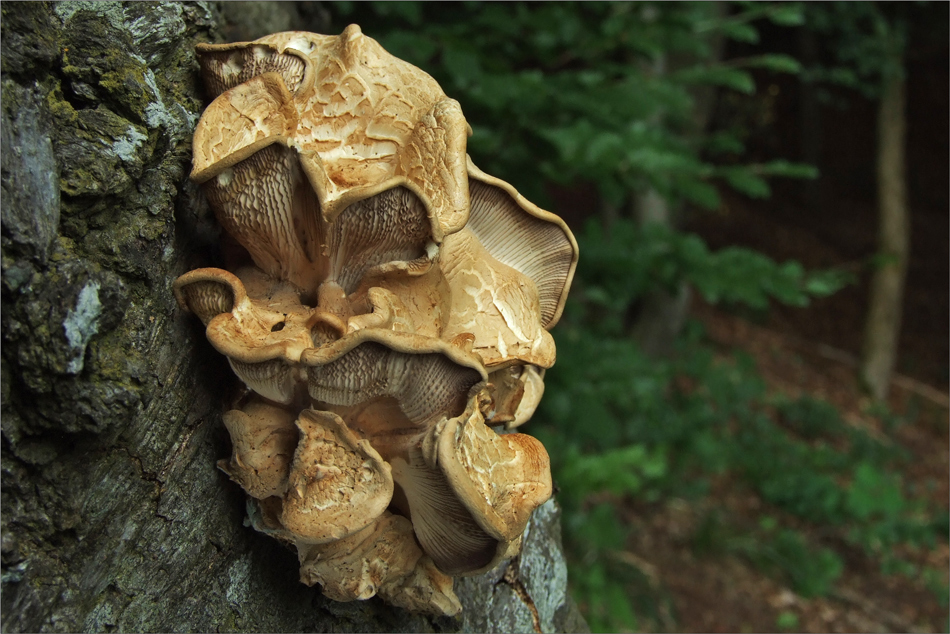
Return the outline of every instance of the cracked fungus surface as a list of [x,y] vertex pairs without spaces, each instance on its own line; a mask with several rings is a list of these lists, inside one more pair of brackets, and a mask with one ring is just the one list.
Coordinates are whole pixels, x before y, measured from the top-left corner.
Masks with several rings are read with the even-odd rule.
[[549,331],[560,317],[577,261],[576,242],[562,220],[527,201],[510,185],[479,170],[465,154],[470,129],[459,106],[423,71],[394,58],[352,24],[339,37],[289,31],[247,42],[197,47],[207,91],[214,97],[195,129],[193,179],[202,185],[221,225],[243,249],[224,269],[198,269],[180,277],[173,287],[180,306],[202,319],[211,342],[247,388],[223,417],[232,440],[232,455],[218,465],[247,492],[252,526],[298,549],[301,580],[340,602],[379,596],[398,607],[441,615],[456,615],[462,607],[452,588],[453,577],[479,574],[518,554],[531,513],[552,496],[549,458],[541,443],[524,433],[504,433],[529,420],[542,395],[544,370],[555,363],[555,345]]

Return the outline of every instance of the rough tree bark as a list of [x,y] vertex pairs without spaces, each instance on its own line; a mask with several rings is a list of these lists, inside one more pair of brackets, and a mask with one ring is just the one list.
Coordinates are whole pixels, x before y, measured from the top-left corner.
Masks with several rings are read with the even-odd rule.
[[6,2],[2,3],[2,382],[2,631],[572,631],[586,628],[566,594],[566,570],[561,549],[557,507],[550,501],[531,520],[522,557],[489,574],[456,583],[465,611],[460,619],[433,619],[396,610],[377,600],[340,604],[297,582],[297,557],[278,543],[243,526],[244,495],[214,465],[230,452],[219,416],[235,385],[226,362],[207,345],[199,323],[178,310],[170,290],[172,281],[190,268],[219,265],[219,231],[200,192],[188,180],[191,134],[204,102],[193,51],[196,42],[219,39],[224,19],[216,3]]
[[860,372],[861,380],[876,399],[886,399],[897,354],[903,306],[903,294],[910,250],[910,226],[905,167],[906,116],[905,111],[905,79],[899,71],[903,66],[901,56],[896,54],[890,65],[895,72],[886,73],[883,79],[877,121],[878,147],[877,178],[878,184],[878,253],[879,261],[872,278],[868,311],[866,319]]

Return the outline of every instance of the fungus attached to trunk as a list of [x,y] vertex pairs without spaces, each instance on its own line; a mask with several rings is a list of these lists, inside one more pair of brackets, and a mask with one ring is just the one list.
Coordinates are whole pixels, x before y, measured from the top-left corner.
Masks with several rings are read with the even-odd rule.
[[492,568],[501,559],[512,554],[511,546],[518,543],[532,511],[551,496],[552,486],[548,455],[539,441],[524,434],[499,435],[486,425],[478,404],[478,394],[473,394],[468,407],[462,415],[444,420],[405,453],[392,459],[393,478],[405,494],[407,514],[411,517],[420,544],[442,571],[452,575],[476,574]]
[[518,426],[530,419],[542,395],[544,370],[555,362],[555,345],[549,331],[560,317],[577,262],[577,244],[562,220],[526,201],[512,186],[477,169],[465,153],[469,128],[459,106],[423,71],[395,58],[352,25],[337,37],[300,32],[278,33],[253,42],[198,46],[199,61],[212,101],[196,127],[193,179],[203,186],[222,228],[246,251],[233,271],[208,267],[182,275],[173,286],[179,305],[199,317],[214,348],[225,356],[248,391],[223,417],[234,449],[218,466],[247,492],[251,526],[298,549],[301,581],[342,602],[378,596],[406,609],[453,616],[462,608],[452,589],[452,576],[476,574],[517,553],[530,514],[552,494],[549,458],[541,443],[528,435],[494,431]]

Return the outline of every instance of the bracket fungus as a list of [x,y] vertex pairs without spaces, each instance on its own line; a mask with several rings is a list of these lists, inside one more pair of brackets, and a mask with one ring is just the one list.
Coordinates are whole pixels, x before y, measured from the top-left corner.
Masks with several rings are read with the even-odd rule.
[[459,106],[423,71],[394,58],[352,24],[338,37],[299,32],[276,33],[253,42],[197,46],[200,65],[212,101],[196,126],[192,179],[202,185],[222,227],[246,252],[230,271],[211,267],[192,271],[175,280],[174,291],[180,306],[201,318],[212,346],[226,357],[247,390],[223,417],[234,449],[218,466],[246,491],[252,526],[297,548],[302,583],[320,585],[326,595],[341,602],[375,596],[411,610],[452,616],[462,608],[452,589],[452,576],[477,574],[516,554],[530,514],[552,494],[550,463],[542,444],[528,435],[506,432],[529,420],[543,393],[543,372],[555,362],[555,346],[549,331],[560,317],[577,262],[577,243],[562,220],[527,201],[510,185],[479,170],[465,154],[470,129]]

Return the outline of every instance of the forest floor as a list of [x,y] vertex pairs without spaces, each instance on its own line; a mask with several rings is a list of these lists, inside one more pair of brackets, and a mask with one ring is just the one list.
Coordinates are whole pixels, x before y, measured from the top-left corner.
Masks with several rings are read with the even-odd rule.
[[[804,631],[809,632],[948,631],[947,607],[922,580],[883,574],[878,562],[844,540],[835,528],[798,523],[801,530],[817,541],[832,545],[846,564],[832,591],[810,600],[796,594],[777,576],[765,574],[742,554],[742,532],[734,527],[755,526],[765,515],[795,521],[765,503],[746,486],[725,476],[715,480],[708,496],[698,503],[675,499],[626,509],[625,519],[634,530],[622,557],[645,578],[643,592],[653,612],[639,627],[645,631],[728,632]],[[805,309],[775,307],[766,315],[737,315],[696,300],[691,314],[703,323],[709,343],[725,356],[738,349],[752,356],[770,391],[794,397],[807,396],[833,403],[847,424],[861,428],[884,442],[902,446],[910,453],[901,474],[905,485],[928,492],[940,509],[948,506],[950,459],[948,428],[948,269],[947,214],[918,214],[914,221],[914,249],[906,298],[900,358],[888,405],[902,423],[885,429],[855,378],[868,276],[859,274],[856,284]],[[853,217],[838,228],[790,209],[761,210],[735,199],[727,207],[730,216],[695,222],[689,229],[702,235],[714,250],[730,244],[757,248],[778,260],[797,259],[807,267],[852,266],[862,256],[839,245],[873,245],[873,218]],[[942,571],[945,589],[950,556],[946,541],[939,541],[934,549],[901,553],[909,561]],[[710,517],[716,520],[717,547],[697,549],[697,535],[709,532]]]
[[[675,499],[649,508],[629,508],[626,519],[635,529],[626,557],[649,579],[649,592],[658,603],[653,623],[643,629],[692,632],[764,632],[785,629],[808,632],[946,631],[947,611],[924,584],[880,572],[878,564],[857,549],[838,544],[846,555],[846,568],[829,597],[801,598],[775,577],[765,574],[727,546],[716,552],[697,555],[694,538],[712,509],[728,510],[727,525],[749,525],[765,514],[780,515],[775,509],[766,509],[760,498],[740,484],[724,478],[715,483],[710,495],[700,506]],[[950,472],[950,452],[948,448],[946,394],[911,379],[893,390],[891,406],[896,413],[908,414],[908,405],[917,409],[915,420],[890,432],[881,429],[877,418],[868,414],[868,400],[858,387],[848,353],[826,346],[818,346],[748,321],[698,302],[693,314],[705,324],[710,341],[725,353],[739,347],[752,356],[770,388],[792,396],[807,394],[833,402],[850,425],[863,426],[876,436],[888,436],[914,453],[904,480],[922,486],[933,481],[933,499],[944,505],[948,498],[947,477]],[[950,567],[950,552],[944,542],[932,551],[916,554],[920,562],[945,571]]]

